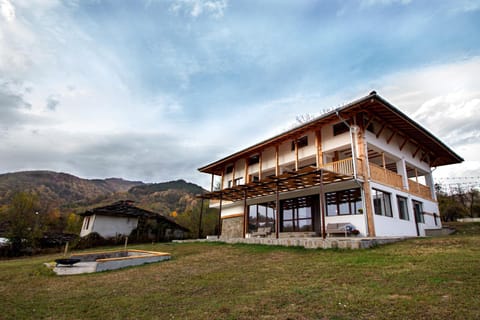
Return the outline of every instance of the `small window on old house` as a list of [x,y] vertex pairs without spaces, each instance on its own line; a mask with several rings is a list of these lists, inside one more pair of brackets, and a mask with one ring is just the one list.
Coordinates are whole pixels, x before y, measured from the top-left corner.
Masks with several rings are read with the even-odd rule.
[[86,216],[88,217],[85,217],[85,228],[83,229],[88,230],[90,221],[90,216]]
[[226,174],[234,172],[233,171],[233,165],[230,165],[226,167],[225,172]]

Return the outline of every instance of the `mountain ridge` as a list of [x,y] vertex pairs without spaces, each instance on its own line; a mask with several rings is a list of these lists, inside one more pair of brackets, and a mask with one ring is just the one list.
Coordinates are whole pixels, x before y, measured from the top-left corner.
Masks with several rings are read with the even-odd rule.
[[15,194],[21,192],[36,194],[40,202],[49,207],[56,207],[65,212],[70,211],[79,212],[86,209],[120,200],[129,199],[135,201],[137,205],[150,210],[167,214],[173,211],[183,212],[190,209],[197,204],[196,195],[203,192],[203,188],[193,183],[187,182],[183,179],[157,183],[145,183],[141,181],[130,181],[122,178],[88,179],[81,178],[68,173],[45,170],[32,170],[0,174],[0,206],[7,206]]

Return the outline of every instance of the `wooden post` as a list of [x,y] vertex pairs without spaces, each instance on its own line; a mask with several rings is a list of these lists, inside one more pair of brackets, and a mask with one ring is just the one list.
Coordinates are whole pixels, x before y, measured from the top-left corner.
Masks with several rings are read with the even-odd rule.
[[321,219],[322,229],[322,238],[324,239],[326,238],[325,213],[325,202],[324,204],[325,199],[323,183],[323,169],[320,174],[320,199],[319,204],[320,202]]
[[316,165],[317,169],[321,168],[321,167],[323,164],[322,144],[321,137],[321,129],[317,130],[316,129],[315,136],[316,156]]
[[218,220],[218,235],[219,239],[221,235],[222,223],[221,217],[222,209],[223,199],[223,195],[221,192],[220,197],[219,209]]
[[64,257],[66,257],[68,252],[69,242],[67,241],[65,245],[64,253]]
[[233,165],[232,172],[232,187],[235,186],[235,176],[236,164],[236,160]]
[[263,156],[261,151],[259,154],[259,181],[263,180],[262,179],[262,176]]
[[417,182],[416,188],[417,186],[417,192],[420,193],[420,190],[418,176],[418,171],[416,167],[415,166],[415,170],[416,184]]
[[[368,168],[369,163],[368,160],[368,154],[365,139],[364,137],[365,131],[362,125],[358,133],[358,149],[359,153],[358,157],[361,159],[362,171],[364,174],[363,188],[364,194],[365,199],[364,199],[366,214],[368,230],[368,236],[373,237],[375,236],[374,215],[372,203],[372,198],[370,182],[370,176]],[[363,123],[362,121],[359,123]]]
[[198,237],[196,238],[200,239],[201,238],[202,230],[202,225],[203,211],[204,203],[204,199],[202,196],[201,201],[201,207],[199,219],[198,232]]
[[211,177],[211,192],[213,192],[214,188],[214,175],[212,172]]
[[247,197],[247,191],[245,188],[244,193],[244,223],[243,234],[243,238],[245,238],[247,233],[248,233],[248,214]]
[[276,183],[276,195],[275,202],[276,200],[275,221],[275,234],[277,239],[279,238],[280,214],[280,206],[279,195],[279,191],[278,180]]
[[276,176],[279,176],[280,172],[279,171],[279,147],[277,144],[275,147],[275,156],[276,160],[275,173]]
[[223,190],[224,188],[224,182],[225,172],[225,168],[222,172],[221,179],[221,183],[220,190]]
[[294,139],[295,155],[295,171],[298,171],[298,163],[299,159],[298,150],[298,142],[297,144],[298,139]]
[[244,178],[244,184],[247,184],[249,182],[248,179],[248,164],[249,166],[248,158],[245,158],[244,163],[245,163]]

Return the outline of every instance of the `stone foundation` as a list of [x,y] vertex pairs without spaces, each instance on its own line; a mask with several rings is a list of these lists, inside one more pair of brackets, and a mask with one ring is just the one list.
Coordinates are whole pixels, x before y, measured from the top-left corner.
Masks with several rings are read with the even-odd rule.
[[226,218],[222,220],[222,224],[221,239],[238,238],[242,238],[243,236],[243,220],[244,220],[243,216],[236,216],[238,217]]

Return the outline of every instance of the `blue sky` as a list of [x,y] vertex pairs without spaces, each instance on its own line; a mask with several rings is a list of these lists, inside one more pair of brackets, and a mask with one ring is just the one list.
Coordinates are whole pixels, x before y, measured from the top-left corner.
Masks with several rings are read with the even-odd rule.
[[298,114],[313,114],[363,96],[374,90],[442,139],[466,160],[463,165],[440,168],[435,173],[438,178],[456,176],[480,176],[480,83],[480,1],[459,0],[419,1],[412,0],[304,1],[188,0],[110,1],[0,0],[0,172],[40,169],[68,172],[86,178],[122,177],[127,179],[157,182],[180,178],[208,186],[209,177],[198,173],[196,168],[278,133],[293,125]]

